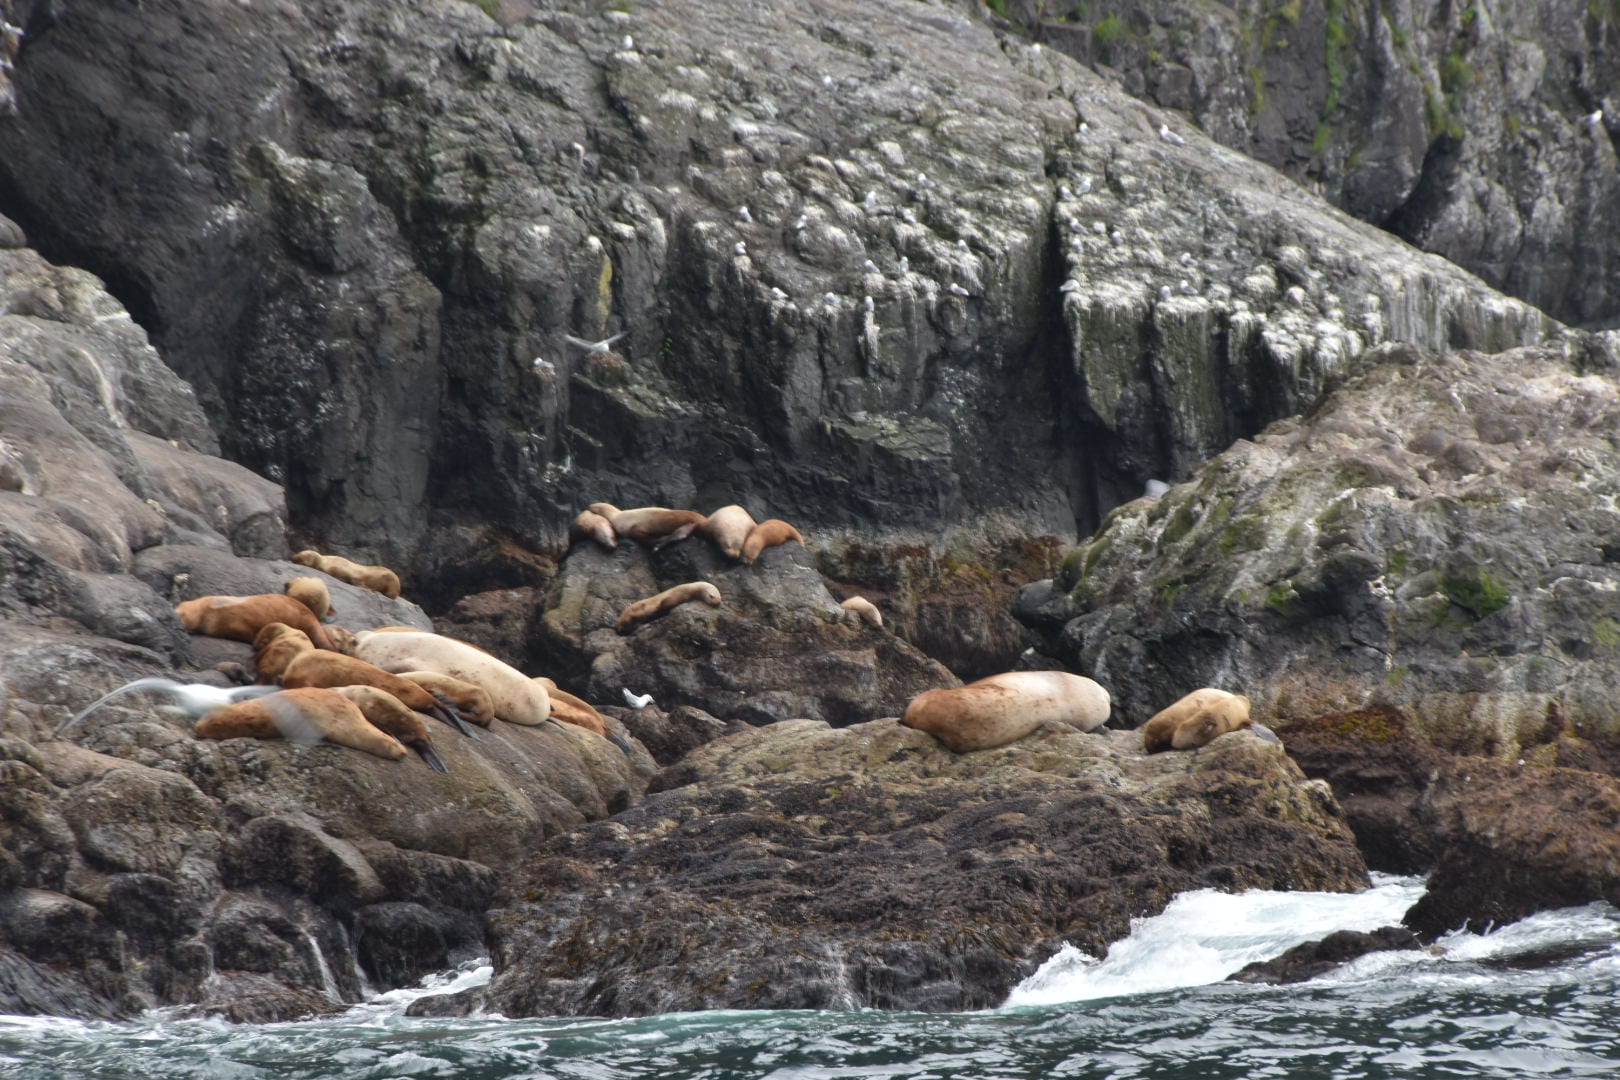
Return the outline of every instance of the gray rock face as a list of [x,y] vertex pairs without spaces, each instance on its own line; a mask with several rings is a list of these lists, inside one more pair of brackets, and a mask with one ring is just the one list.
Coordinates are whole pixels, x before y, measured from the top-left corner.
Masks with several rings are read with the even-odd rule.
[[1311,0],[1283,5],[1246,0],[1228,5],[1165,3],[1153,5],[1151,19],[1140,6],[1101,0],[1011,0],[1008,14],[1049,47],[1106,67],[1135,96],[1184,113],[1220,143],[1268,162],[1349,212],[1448,258],[1568,323],[1612,325],[1620,315],[1620,177],[1615,144],[1620,131],[1620,65],[1613,45],[1620,17],[1610,6],[1574,0],[1525,5],[1462,5],[1425,0],[1367,6]]
[[1262,718],[1306,717],[1382,703],[1400,707],[1421,739],[1446,750],[1511,757],[1548,737],[1549,725],[1569,724],[1590,737],[1615,733],[1612,688],[1613,627],[1620,625],[1616,585],[1614,433],[1620,423],[1620,393],[1608,374],[1578,374],[1562,352],[1458,353],[1438,359],[1395,348],[1379,354],[1385,363],[1334,392],[1316,413],[1275,425],[1253,442],[1241,441],[1160,499],[1143,499],[1117,509],[1099,533],[1071,555],[1057,584],[1066,600],[1037,589],[1027,599],[1050,634],[1048,648],[1110,687],[1123,723],[1138,724],[1191,687],[1216,684],[1248,693]]
[[[804,547],[794,542],[767,549],[753,565],[731,562],[703,537],[693,537],[652,552],[626,539],[611,553],[590,542],[576,543],[565,560],[544,606],[539,653],[550,658],[552,668],[577,681],[591,700],[621,704],[623,690],[652,695],[662,710],[691,705],[726,720],[757,724],[789,719],[815,719],[842,726],[900,713],[913,696],[928,689],[959,684],[950,672],[885,629],[870,626],[837,606]],[[616,622],[629,604],[692,580],[716,584],[722,604],[686,603],[620,634]]]
[[485,1004],[506,1015],[591,1014],[626,1015],[705,1008],[884,1008],[950,1010],[992,1007],[1064,941],[1097,955],[1128,930],[1131,917],[1158,912],[1176,891],[1195,887],[1349,889],[1363,887],[1364,870],[1324,783],[1305,780],[1278,746],[1244,732],[1225,735],[1197,753],[1144,756],[1136,733],[1083,734],[1057,724],[996,750],[956,756],[927,735],[886,719],[842,729],[796,720],[721,739],[693,753],[654,785],[674,785],[628,812],[547,843],[517,878],[525,898],[508,898],[491,916],[497,971]]
[[[1447,266],[1334,214],[1275,175],[1185,130],[1186,148],[1159,141],[1161,115],[1059,54],[1006,39],[947,3],[687,3],[651,0],[625,12],[564,3],[502,26],[471,4],[334,0],[317,5],[207,7],[164,0],[142,6],[79,5],[31,43],[15,73],[19,111],[0,125],[0,192],[34,239],[103,273],[202,396],[232,457],[286,485],[293,518],[324,542],[405,568],[441,562],[467,526],[496,525],[530,548],[558,548],[572,509],[603,497],[622,505],[749,505],[817,527],[856,526],[879,548],[888,533],[1074,537],[1151,477],[1175,478],[1231,441],[1304,406],[1370,342],[1493,348],[1542,340],[1557,327]],[[624,330],[617,354],[584,354],[564,338],[602,339]],[[86,153],[121,162],[117,171],[87,167]]]

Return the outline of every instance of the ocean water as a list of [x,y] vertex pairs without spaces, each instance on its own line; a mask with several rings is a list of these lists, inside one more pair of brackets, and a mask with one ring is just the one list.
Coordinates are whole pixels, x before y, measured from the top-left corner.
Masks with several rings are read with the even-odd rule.
[[1316,981],[1282,988],[1220,982],[1245,964],[1338,929],[1371,929],[1394,922],[1422,891],[1419,879],[1385,878],[1356,896],[1304,893],[1184,894],[1158,917],[1136,921],[1132,935],[1099,961],[1066,947],[1020,986],[1000,1009],[962,1014],[855,1012],[708,1012],[620,1020],[471,1018],[411,1019],[402,1012],[417,996],[487,981],[490,969],[475,962],[415,989],[382,995],[338,1017],[312,1022],[253,1026],[152,1016],[127,1024],[0,1016],[0,1076],[31,1078],[157,1078],[357,1080],[433,1077],[467,1080],[667,1078],[671,1080],[983,1080],[987,1078],[1272,1078],[1620,1077],[1620,911],[1603,903],[1551,912],[1481,934],[1453,933],[1436,950],[1370,954]]

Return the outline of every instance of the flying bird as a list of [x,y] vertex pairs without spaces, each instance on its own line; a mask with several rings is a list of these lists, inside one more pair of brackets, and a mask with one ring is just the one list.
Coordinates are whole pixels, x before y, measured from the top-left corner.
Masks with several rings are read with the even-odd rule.
[[564,337],[567,342],[584,350],[588,353],[601,353],[605,354],[611,352],[611,346],[617,341],[626,336],[627,332],[621,332],[598,342],[591,342],[565,333]]
[[185,684],[163,677],[150,677],[136,680],[110,691],[55,729],[55,734],[59,735],[114,697],[139,691],[165,694],[171,699],[171,707],[179,708],[193,719],[197,719],[218,708],[277,692],[282,688],[272,685],[259,685],[220,687],[207,684]]

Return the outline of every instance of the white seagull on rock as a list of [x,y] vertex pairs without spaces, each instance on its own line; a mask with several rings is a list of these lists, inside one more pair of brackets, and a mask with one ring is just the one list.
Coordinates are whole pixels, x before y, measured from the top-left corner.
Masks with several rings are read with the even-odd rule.
[[566,341],[584,350],[588,353],[607,353],[611,351],[611,346],[625,336],[628,332],[621,332],[598,342],[592,342],[570,335],[564,335]]

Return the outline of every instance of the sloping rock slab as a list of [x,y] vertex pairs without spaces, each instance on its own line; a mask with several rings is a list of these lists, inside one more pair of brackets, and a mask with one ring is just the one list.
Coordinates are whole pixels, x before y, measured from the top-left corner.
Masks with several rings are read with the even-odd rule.
[[487,1004],[506,1015],[581,1014],[629,1015],[704,1008],[881,1008],[950,1010],[991,1007],[1064,940],[1096,953],[1128,932],[1131,917],[1158,911],[1178,892],[1197,887],[1349,890],[1365,886],[1365,869],[1325,783],[1306,780],[1278,746],[1241,731],[1198,752],[1143,756],[1135,733],[1084,734],[1050,725],[1010,746],[959,757],[930,737],[886,718],[840,730],[800,719],[711,742],[654,782],[667,789],[617,817],[551,840],[515,880],[516,890],[491,916],[496,969]]

